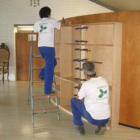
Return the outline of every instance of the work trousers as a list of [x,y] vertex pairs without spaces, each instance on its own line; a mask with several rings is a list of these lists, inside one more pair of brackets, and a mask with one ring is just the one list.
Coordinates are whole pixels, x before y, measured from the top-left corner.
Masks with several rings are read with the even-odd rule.
[[73,115],[73,121],[74,125],[81,126],[83,126],[83,123],[81,117],[83,116],[87,121],[93,125],[104,125],[109,121],[109,117],[108,119],[100,120],[96,120],[91,117],[91,116],[86,110],[84,103],[82,101],[75,98],[74,98],[72,99],[71,100],[71,107]]
[[47,47],[41,46],[43,47],[38,47],[39,49],[39,51],[41,55],[44,59],[45,60],[45,64],[44,69],[43,67],[39,74],[39,77],[44,79],[44,94],[49,94],[51,93],[53,80],[54,74],[54,67],[55,67],[57,63],[55,57],[55,51],[54,47]]

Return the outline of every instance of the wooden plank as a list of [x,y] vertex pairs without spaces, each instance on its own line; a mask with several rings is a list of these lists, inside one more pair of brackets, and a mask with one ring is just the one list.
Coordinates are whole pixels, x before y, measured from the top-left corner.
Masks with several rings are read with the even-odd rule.
[[[75,70],[75,68],[81,68],[80,63],[78,62],[72,61],[72,73],[72,77],[76,77],[74,78],[80,77],[80,71],[79,70]],[[75,46],[72,46],[72,60],[74,59],[81,58],[81,51],[76,49],[81,49],[81,46],[77,45],[73,45]]]
[[84,34],[83,40],[87,40],[88,41],[87,44],[113,44],[113,25],[112,23],[110,24],[99,24],[87,26],[88,28],[87,30],[83,30]]
[[70,105],[70,101],[73,96],[72,91],[72,83],[64,80],[62,78],[61,80],[61,93],[60,104],[61,106],[65,106]]
[[75,40],[81,40],[81,30],[76,30],[77,27],[81,27],[79,26],[74,26],[76,27],[72,27],[72,43],[75,43]]
[[61,30],[61,43],[72,43],[72,27],[62,27]]
[[102,62],[102,64],[94,63],[96,69],[96,73],[98,76],[102,76],[103,77],[107,80],[110,85],[112,85],[112,70],[113,58],[112,60],[113,54],[112,56],[113,51],[113,47],[103,46],[94,46],[90,45],[92,46],[86,46],[86,49],[90,50],[89,52],[85,52],[86,57],[89,61]]
[[72,76],[72,46],[71,45],[64,44],[62,45],[61,46],[60,61],[61,59],[60,63],[60,76],[63,77],[67,77]]
[[56,29],[54,31],[54,42],[56,43],[60,43],[61,41],[61,31]]

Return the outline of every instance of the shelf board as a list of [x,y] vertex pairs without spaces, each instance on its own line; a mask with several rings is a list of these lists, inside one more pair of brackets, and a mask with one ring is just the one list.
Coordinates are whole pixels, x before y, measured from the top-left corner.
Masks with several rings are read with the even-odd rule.
[[60,72],[55,72],[54,74],[56,77],[60,77]]
[[74,77],[61,77],[61,79],[71,82],[78,83],[79,85],[80,82],[79,81],[74,79]]
[[60,43],[61,46],[61,44],[74,45],[78,45],[91,46],[102,46],[113,47],[113,44],[94,44],[82,43]]
[[65,106],[60,106],[63,108],[71,112],[73,112],[71,110],[71,106],[69,105]]
[[86,45],[86,44],[74,43],[62,43],[60,44],[72,45]]
[[[60,85],[56,85],[56,90],[59,94],[61,92],[60,89]],[[52,87],[54,91],[54,86],[52,86]]]
[[56,57],[56,60],[60,60],[60,58]]
[[85,44],[85,46],[102,46],[113,47],[113,44]]
[[109,85],[109,90],[112,91],[112,85]]
[[[60,95],[58,93],[58,105],[60,105]],[[52,102],[55,102],[55,98],[54,97],[50,98],[54,101]]]
[[[67,81],[72,82],[79,84],[80,84],[80,81],[74,79],[74,77],[60,77],[60,72],[55,72],[54,76],[55,75],[57,77]],[[112,86],[113,85],[109,84],[109,90],[112,91]]]
[[56,85],[56,88],[57,92],[61,93],[59,92],[61,92],[60,89],[60,85]]
[[60,45],[62,43],[55,43],[55,45]]

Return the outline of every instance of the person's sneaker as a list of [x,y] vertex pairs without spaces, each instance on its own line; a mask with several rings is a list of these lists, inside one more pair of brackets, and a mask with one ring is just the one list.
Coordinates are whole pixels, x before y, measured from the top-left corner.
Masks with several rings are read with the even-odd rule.
[[56,93],[56,91],[52,89],[51,91],[52,95],[54,93]]
[[103,135],[106,130],[106,125],[98,125],[100,126],[96,126],[98,127],[96,131],[95,132],[96,135]]
[[85,135],[85,133],[84,126],[75,126],[75,129],[77,133],[81,135]]
[[39,80],[44,80],[44,78],[43,77],[39,77]]

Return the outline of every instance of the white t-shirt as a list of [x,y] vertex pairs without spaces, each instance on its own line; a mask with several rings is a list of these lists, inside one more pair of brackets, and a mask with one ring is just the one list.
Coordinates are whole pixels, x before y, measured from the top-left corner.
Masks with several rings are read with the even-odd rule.
[[34,27],[34,32],[38,32],[39,33],[38,42],[38,47],[44,46],[49,47],[54,47],[54,30],[55,28],[59,30],[60,30],[61,25],[62,24],[54,19],[50,18],[43,18],[35,22]]
[[107,81],[102,77],[98,77],[96,78],[92,78],[89,80],[83,83],[83,84],[78,94],[80,100],[84,98],[84,104],[87,111],[91,115],[93,119],[99,120],[108,119],[110,116],[109,98],[109,87]]

